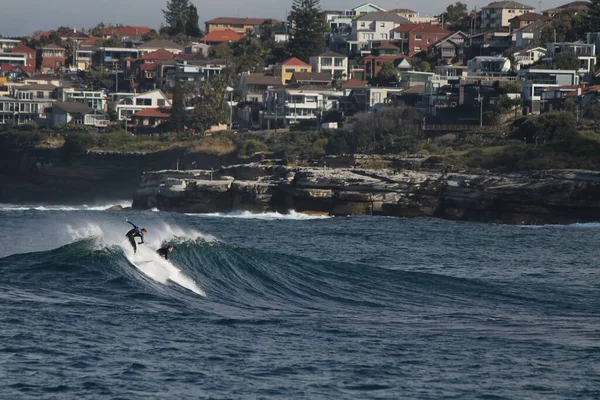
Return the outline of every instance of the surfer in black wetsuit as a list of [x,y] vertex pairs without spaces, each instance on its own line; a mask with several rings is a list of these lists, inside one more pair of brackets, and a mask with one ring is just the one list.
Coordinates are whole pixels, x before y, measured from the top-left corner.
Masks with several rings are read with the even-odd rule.
[[135,238],[136,237],[140,237],[141,241],[137,244],[143,244],[144,242],[144,236],[147,232],[145,228],[141,228],[141,229],[127,219],[126,218],[126,222],[127,222],[133,226],[133,230],[132,228],[129,232],[127,232],[126,236],[128,239],[134,250],[134,254],[136,253],[137,249]]
[[164,247],[163,247],[157,250],[157,252],[160,256],[166,258],[164,259],[168,260],[169,253],[171,253],[174,249],[175,248],[171,245],[168,246]]

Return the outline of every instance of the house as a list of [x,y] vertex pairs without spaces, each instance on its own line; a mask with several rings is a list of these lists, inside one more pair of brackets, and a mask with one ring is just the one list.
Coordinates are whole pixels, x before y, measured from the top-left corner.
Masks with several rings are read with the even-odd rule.
[[59,77],[55,75],[43,74],[38,74],[36,75],[32,75],[26,78],[23,83],[27,85],[51,85],[55,87],[59,87],[63,84]]
[[467,66],[468,70],[471,75],[486,76],[492,76],[506,74],[511,71],[511,63],[509,59],[504,57],[498,57],[478,56],[468,61]]
[[27,55],[23,53],[17,53],[7,52],[5,53],[0,53],[0,65],[20,66],[25,67],[27,60]]
[[40,70],[44,73],[55,73],[65,66],[66,60],[66,51],[63,47],[53,44],[42,46],[40,51],[38,55],[41,60],[38,64],[40,66]]
[[103,39],[101,37],[93,36],[85,40],[80,43],[76,49],[74,58],[73,63],[73,67],[77,68],[77,70],[83,71],[87,71],[92,67],[93,57],[96,50],[96,46],[101,43]]
[[260,27],[264,22],[271,21],[278,23],[280,21],[266,18],[249,18],[227,17],[219,17],[205,22],[205,25],[207,34],[216,31],[231,30],[237,33],[244,35],[250,31],[258,32]]
[[32,98],[26,98],[23,96],[19,99],[15,97],[7,96],[0,96],[0,124],[4,124],[8,122],[19,124],[23,124],[34,121],[38,121],[44,114],[45,108],[52,105],[45,101]]
[[465,53],[465,47],[468,35],[460,31],[457,31],[449,34],[429,46],[429,51],[436,54],[440,60],[453,61],[451,60],[461,61],[464,59]]
[[205,43],[198,43],[194,42],[189,44],[184,48],[184,54],[200,55],[204,57],[208,57],[211,46]]
[[352,22],[352,28],[350,36],[347,42],[347,49],[349,54],[362,54],[371,50],[374,42],[378,43],[390,40],[390,32],[394,29],[403,24],[409,23],[408,19],[398,16],[397,14],[388,12],[373,12],[355,18]]
[[316,125],[319,126],[319,120],[324,112],[330,110],[337,109],[342,93],[329,88],[325,88],[308,86],[309,87],[271,89],[267,91],[263,104],[265,109],[261,116],[260,124],[270,129],[274,127],[291,125],[308,120],[316,120]]
[[18,99],[31,100],[33,99],[50,103],[55,101],[55,97],[57,86],[46,84],[27,84],[19,86],[12,86],[11,91],[12,96]]
[[191,82],[200,82],[211,79],[213,77],[220,74],[222,70],[229,65],[227,60],[221,59],[212,59],[208,60],[176,60],[172,68],[163,69],[162,74],[156,76],[161,88],[173,89],[177,78],[181,83]]
[[8,52],[13,48],[18,46],[21,44],[21,40],[4,38],[0,37],[0,52]]
[[543,21],[547,22],[552,20],[550,17],[539,14],[533,12],[529,12],[524,14],[518,15],[509,20],[510,28],[514,30],[520,29],[530,25],[538,21]]
[[137,112],[147,108],[155,108],[159,107],[172,106],[171,101],[160,89],[155,90],[139,94],[130,94],[130,96],[124,97],[121,98],[115,108],[118,120],[128,119]]
[[394,94],[401,93],[404,89],[393,87],[367,87],[363,88],[356,88],[351,91],[347,103],[348,107],[345,111],[349,113],[362,112],[367,112],[376,111],[382,108],[384,108],[391,104],[391,98]]
[[200,39],[199,42],[203,43],[210,46],[214,46],[219,45],[225,43],[232,43],[237,42],[245,36],[243,34],[236,32],[232,30],[217,30],[209,33]]
[[554,17],[562,13],[567,13],[577,15],[577,14],[586,13],[589,9],[590,5],[590,1],[573,1],[575,2],[568,3],[561,6],[543,11],[543,15],[550,17]]
[[129,59],[139,59],[141,52],[138,48],[116,47],[107,47],[103,46],[96,48],[93,58],[92,63],[95,68],[102,69],[107,72],[116,73],[123,72],[123,63]]
[[405,62],[408,64],[408,68],[403,67],[403,69],[412,69],[412,67],[404,57],[399,55],[388,55],[390,54],[379,55],[371,54],[371,55],[364,57],[361,61],[363,68],[364,73],[362,75],[364,81],[369,81],[375,78],[379,73],[385,64],[391,64],[395,66],[400,65]]
[[56,91],[56,96],[59,102],[75,102],[85,104],[92,109],[106,112],[108,109],[108,97],[105,91],[99,91],[83,90],[76,88],[59,87]]
[[513,46],[519,48],[528,47],[537,42],[541,40],[542,33],[545,29],[551,25],[551,22],[545,21],[539,20],[541,21],[536,21],[525,27],[517,30],[513,30],[512,37]]
[[139,111],[132,115],[131,119],[136,132],[140,130],[140,128],[155,128],[164,123],[169,121],[171,117],[171,107],[157,107],[155,108],[147,108]]
[[514,62],[513,67],[514,70],[520,70],[522,67],[531,65],[537,62],[543,58],[547,56],[547,49],[542,47],[536,47],[534,48],[526,49],[513,53],[513,58]]
[[146,35],[152,32],[151,28],[143,26],[118,26],[116,27],[110,27],[101,29],[100,32],[101,36],[105,39],[111,38],[113,36],[118,36],[124,39],[128,39],[132,36],[141,36]]
[[594,72],[596,63],[596,48],[594,44],[588,44],[577,42],[564,42],[560,43],[547,43],[547,53],[546,58],[549,60],[555,60],[558,55],[562,53],[569,52],[576,55],[580,62],[580,67],[578,71],[582,76],[588,75]]
[[159,39],[154,39],[143,44],[137,47],[141,56],[143,56],[149,53],[159,50],[165,50],[170,52],[174,54],[178,54],[183,51],[183,46],[171,40]]
[[24,71],[30,74],[34,73],[37,68],[37,51],[25,45],[21,44],[11,49],[11,54],[20,55],[25,55],[25,63],[23,66]]
[[273,72],[274,76],[277,76],[281,78],[281,83],[285,85],[290,82],[294,73],[301,72],[312,72],[312,68],[310,65],[295,57],[294,57],[287,60],[282,63],[275,66]]
[[324,19],[330,26],[332,32],[340,33],[351,29],[352,22],[355,18],[369,13],[386,12],[386,10],[372,3],[366,3],[353,8],[349,10],[339,11],[324,11],[322,14]]
[[93,109],[85,104],[74,102],[55,102],[52,106],[52,113],[51,126],[56,127],[62,125],[80,125],[92,127],[106,127],[110,121],[107,115],[102,111]]
[[55,31],[56,35],[60,38],[63,43],[70,41],[77,43],[83,42],[90,37],[82,31],[75,29],[66,27],[62,27]]
[[566,110],[569,100],[574,104],[578,102],[580,96],[584,95],[585,86],[581,85],[567,85],[565,86],[551,87],[544,90],[541,96],[541,100],[540,113],[559,110]]
[[409,55],[411,57],[423,51],[428,52],[431,45],[448,36],[451,32],[440,26],[424,24],[403,24],[390,31],[390,36],[393,41],[399,43],[402,53]]
[[23,66],[13,65],[0,65],[0,77],[5,78],[6,82],[20,82],[24,80],[28,75]]
[[502,27],[510,27],[510,19],[523,14],[535,12],[535,8],[515,1],[496,1],[498,2],[493,2],[482,8],[482,17],[481,28],[484,30],[496,29]]
[[291,84],[306,86],[304,85],[319,86],[331,86],[332,81],[334,77],[328,72],[297,72],[292,75]]
[[523,69],[517,72],[518,81],[522,83],[523,87],[522,97],[527,108],[532,113],[540,113],[542,94],[544,90],[551,87],[579,85],[579,75],[578,71],[572,70],[538,69]]
[[392,12],[412,22],[419,16],[419,13],[409,9],[404,9],[398,8],[400,9],[393,9],[388,11]]
[[262,103],[264,94],[269,88],[277,88],[282,86],[282,82],[280,77],[254,73],[243,73],[240,78],[239,85],[241,92],[241,99],[245,102],[249,102]]
[[313,57],[310,57],[309,61],[313,72],[325,72],[331,74],[334,79],[345,79],[348,74],[348,57],[339,53],[330,51]]

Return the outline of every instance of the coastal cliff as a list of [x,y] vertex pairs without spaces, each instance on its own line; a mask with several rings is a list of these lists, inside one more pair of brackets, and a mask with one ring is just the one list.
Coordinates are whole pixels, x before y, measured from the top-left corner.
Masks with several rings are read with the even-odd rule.
[[225,167],[213,172],[202,170],[175,171],[167,170],[143,173],[140,187],[134,197],[133,207],[139,209],[157,208],[166,211],[197,213],[228,212],[242,210],[257,212],[273,211],[286,212],[293,209],[299,212],[315,212],[333,215],[374,215],[404,217],[435,217],[456,220],[527,224],[570,223],[600,220],[600,172],[567,170],[547,171],[526,175],[480,175],[456,173],[422,172],[406,170],[330,169],[247,164]]

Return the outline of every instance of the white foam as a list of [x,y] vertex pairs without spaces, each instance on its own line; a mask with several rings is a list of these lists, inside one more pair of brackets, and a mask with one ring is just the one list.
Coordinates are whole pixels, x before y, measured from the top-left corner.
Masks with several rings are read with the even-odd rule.
[[209,217],[232,218],[247,219],[270,220],[311,220],[333,218],[330,216],[322,216],[306,214],[292,210],[287,213],[283,214],[276,212],[254,213],[247,211],[243,211],[228,213],[218,213],[196,214],[187,213],[188,216]]
[[104,211],[113,206],[118,205],[124,208],[131,207],[132,202],[123,200],[124,201],[118,201],[105,204],[91,206],[85,205],[78,206],[58,205],[24,205],[4,204],[0,204],[0,211],[27,211],[31,210],[40,211]]

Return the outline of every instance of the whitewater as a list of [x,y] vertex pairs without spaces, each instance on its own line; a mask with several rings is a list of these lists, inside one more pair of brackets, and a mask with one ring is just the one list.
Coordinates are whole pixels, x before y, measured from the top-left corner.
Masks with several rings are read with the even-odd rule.
[[[590,399],[600,397],[600,275],[598,252],[600,223],[537,227],[496,225],[421,219],[310,216],[299,213],[176,214],[157,211],[103,211],[116,203],[78,206],[0,205],[0,399],[97,399],[114,398],[141,399],[199,398],[228,399],[427,399],[460,398],[511,399]],[[127,242],[125,216],[149,232],[135,255]],[[176,246],[168,261],[160,258],[155,249],[170,244]]]

